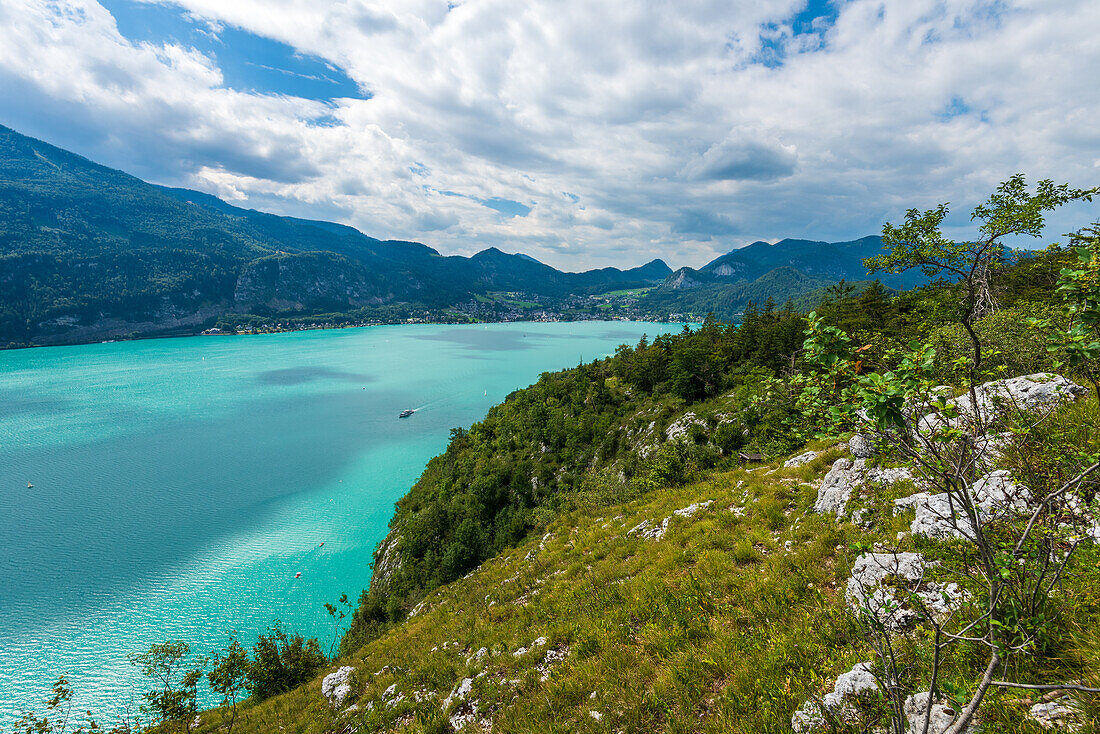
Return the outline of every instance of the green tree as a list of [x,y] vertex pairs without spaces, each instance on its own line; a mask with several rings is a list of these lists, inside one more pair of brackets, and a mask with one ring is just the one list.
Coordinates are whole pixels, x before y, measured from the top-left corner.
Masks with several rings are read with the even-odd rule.
[[1056,185],[1050,180],[1039,181],[1034,194],[1028,192],[1023,174],[1017,174],[1001,184],[985,203],[976,206],[969,219],[980,222],[976,240],[958,242],[945,237],[941,228],[949,209],[946,203],[922,212],[915,208],[907,211],[904,223],[897,226],[886,222],[883,229],[883,243],[889,252],[864,261],[870,272],[883,271],[895,274],[918,266],[928,277],[948,276],[959,280],[962,287],[962,297],[959,307],[959,320],[971,340],[972,352],[969,367],[971,382],[979,374],[982,361],[982,343],[974,328],[975,321],[996,309],[992,282],[997,268],[1002,264],[1005,250],[1004,239],[1015,236],[1041,237],[1045,221],[1044,213],[1073,200],[1090,200],[1097,189],[1073,189],[1067,184]]
[[333,622],[333,639],[330,645],[330,656],[333,656],[338,646],[342,628],[341,623],[352,610],[351,604],[346,593],[343,593],[335,604],[325,602],[324,607],[331,618]]
[[181,723],[186,733],[190,733],[194,717],[197,713],[197,685],[203,675],[203,661],[199,659],[197,667],[187,670],[187,661],[191,654],[191,647],[185,641],[178,640],[152,644],[145,652],[129,655],[130,663],[140,668],[143,675],[152,681],[154,687],[141,696],[146,702],[142,709],[159,721]]
[[229,707],[229,718],[226,734],[231,734],[237,715],[237,705],[239,700],[247,690],[248,682],[248,674],[251,663],[248,653],[234,635],[225,649],[213,651],[210,658],[210,668],[206,675],[210,689],[217,695],[221,696],[220,706]]
[[1063,269],[1060,274],[1057,290],[1063,299],[1063,309],[1067,323],[1065,329],[1056,334],[1051,350],[1065,353],[1070,364],[1089,379],[1100,403],[1100,224],[1095,224],[1071,235],[1071,244],[1079,261],[1074,265]]
[[[24,712],[14,725],[12,734],[88,734],[105,731],[91,718],[91,712],[85,712],[86,719],[81,723],[73,718],[72,703],[73,691],[67,676],[61,675],[53,685],[52,694],[46,702],[44,713],[40,716],[34,711]],[[112,732],[130,731],[128,727],[124,730],[117,726]],[[70,729],[70,723],[76,728]]]

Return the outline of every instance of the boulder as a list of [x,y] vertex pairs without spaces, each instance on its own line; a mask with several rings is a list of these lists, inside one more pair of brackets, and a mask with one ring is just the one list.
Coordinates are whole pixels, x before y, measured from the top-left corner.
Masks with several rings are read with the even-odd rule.
[[865,459],[874,457],[878,452],[871,437],[864,434],[857,433],[849,440],[848,445],[849,451],[852,456],[858,459]]
[[833,513],[838,517],[844,516],[848,502],[853,492],[865,483],[877,483],[888,485],[903,481],[915,479],[911,472],[904,468],[868,468],[864,459],[849,459],[843,458],[837,460],[823,479],[813,511],[820,513]]
[[[1048,373],[1039,373],[988,382],[974,388],[974,397],[968,392],[949,402],[957,409],[958,418],[947,418],[939,413],[933,413],[922,416],[916,423],[916,436],[925,437],[939,429],[949,427],[967,427],[980,418],[983,426],[991,426],[1003,423],[1005,417],[1013,412],[1032,414],[1042,414],[1065,403],[1071,402],[1088,393],[1087,389],[1059,375]],[[987,440],[977,447],[979,453],[989,453],[994,456],[1005,441],[1003,434]]]
[[[856,560],[846,590],[847,603],[855,611],[867,611],[888,629],[895,630],[909,629],[918,619],[922,610],[938,619],[944,618],[957,608],[965,598],[965,592],[953,583],[944,584],[923,580],[926,571],[930,566],[920,553],[865,553]],[[919,600],[916,610],[909,595],[916,596]]]
[[[943,703],[933,703],[931,713],[928,713],[928,707],[929,695],[927,691],[907,697],[903,705],[903,711],[909,726],[909,734],[918,734],[924,730],[924,724],[926,716],[928,717],[928,734],[943,734],[956,720],[957,714],[953,709]],[[966,734],[972,734],[978,731],[977,724],[971,723],[966,730]]]
[[1062,376],[1049,373],[1038,373],[987,382],[974,389],[975,402],[967,392],[954,401],[961,415],[980,416],[985,423],[996,422],[1006,410],[1014,409],[1026,413],[1042,413],[1087,394],[1088,390]]
[[1038,703],[1030,708],[1028,716],[1043,728],[1071,732],[1078,732],[1082,730],[1083,722],[1082,712],[1063,701],[1056,700],[1048,702]]
[[814,459],[819,455],[819,452],[813,451],[808,451],[789,459],[783,463],[784,468],[793,468],[808,463]]
[[337,707],[341,706],[351,690],[351,677],[356,669],[350,666],[345,666],[340,668],[335,672],[325,676],[322,681],[322,693],[329,701],[332,706]]
[[865,465],[865,459],[851,459],[841,458],[836,461],[822,481],[814,507],[814,511],[818,513],[831,513],[841,518],[845,513],[847,504],[852,493],[862,482]]
[[[910,507],[915,509],[916,515],[910,529],[914,534],[937,539],[959,538],[974,541],[975,537],[973,524],[965,509],[947,493],[931,494],[923,492],[895,501],[895,512]],[[1026,513],[1033,508],[1034,498],[1026,487],[1013,481],[1008,470],[997,470],[986,475],[972,484],[970,491],[977,507],[979,519],[983,522],[1002,517]]]
[[826,731],[829,724],[827,716],[844,723],[853,724],[858,722],[861,703],[875,698],[880,695],[880,690],[876,679],[872,672],[872,663],[858,663],[850,671],[839,676],[832,692],[825,694],[820,703],[812,700],[807,702],[793,714],[791,722],[794,734],[808,734]]
[[917,513],[909,528],[913,534],[939,540],[954,538],[972,540],[976,538],[973,525],[966,512],[946,493],[933,494],[921,493],[913,497],[920,497],[912,506]]
[[990,516],[1027,513],[1032,508],[1035,500],[1027,488],[1012,481],[1010,472],[1006,470],[997,470],[986,475],[971,485],[971,491],[982,511],[984,516]]

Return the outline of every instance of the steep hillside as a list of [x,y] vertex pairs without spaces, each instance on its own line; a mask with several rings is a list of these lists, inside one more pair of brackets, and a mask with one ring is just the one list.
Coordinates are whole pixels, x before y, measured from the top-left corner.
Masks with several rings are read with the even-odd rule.
[[[845,444],[816,444],[796,459],[715,472],[682,487],[655,489],[639,500],[605,509],[565,513],[537,536],[480,565],[467,576],[430,594],[403,623],[345,657],[306,687],[241,712],[237,731],[614,732],[791,732],[793,716],[869,655],[858,616],[852,609],[851,580],[872,549],[934,554],[937,547],[910,533],[914,512],[892,512],[893,500],[916,492],[910,482],[869,481],[852,495],[859,508],[839,518],[814,507],[849,455]],[[1091,542],[1079,548],[1065,581],[1060,646],[1010,671],[1013,679],[1100,682],[1100,546]],[[984,730],[1035,734],[1046,730],[1028,713],[1035,702],[1008,688],[991,694],[980,714]],[[945,663],[940,672],[945,689],[962,688],[978,671],[965,655]],[[1100,722],[1095,696],[1071,699],[1081,732]],[[1069,407],[1063,420],[1096,422],[1096,404]],[[214,711],[202,714],[199,731],[216,731],[226,714]],[[854,725],[834,731],[864,731]]]
[[[996,290],[1002,308],[970,325],[984,348],[982,371],[964,371],[972,346],[957,320],[960,285],[944,283],[892,296],[883,288],[833,294],[817,316],[765,309],[751,312],[739,329],[707,321],[700,328],[621,348],[611,357],[550,375],[515,393],[468,430],[455,429],[446,452],[433,460],[398,508],[375,558],[373,580],[348,622],[339,606],[328,605],[336,634],[346,628],[336,660],[325,660],[318,643],[285,637],[214,652],[243,659],[238,707],[200,712],[195,729],[252,732],[451,731],[764,732],[893,732],[946,734],[952,725],[1034,734],[1059,721],[1065,730],[1095,730],[1100,686],[1100,393],[1091,362],[1064,376],[1048,373],[1053,359],[1065,363],[1071,353],[1047,280],[1096,288],[1100,237],[1090,236],[1078,250],[1052,249],[1003,273]],[[181,731],[197,712],[176,708],[162,731]],[[208,660],[183,656],[177,671]],[[1090,318],[1100,325],[1100,309],[1086,304]]]

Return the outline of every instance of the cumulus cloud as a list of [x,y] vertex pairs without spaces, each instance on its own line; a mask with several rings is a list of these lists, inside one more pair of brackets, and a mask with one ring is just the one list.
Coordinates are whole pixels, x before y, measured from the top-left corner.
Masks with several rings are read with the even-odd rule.
[[[0,5],[0,122],[160,183],[191,186],[252,206],[296,215],[338,218],[374,236],[421,240],[449,254],[497,245],[566,268],[640,264],[654,257],[693,266],[742,243],[791,236],[838,240],[875,232],[909,207],[949,201],[962,213],[1014,171],[1094,186],[1100,178],[1100,92],[1094,78],[1100,55],[1092,30],[1100,25],[1100,4],[1087,0],[852,0],[832,2],[827,18],[804,17],[805,0],[698,0],[684,3],[473,0],[378,0],[318,4],[309,0],[155,0],[216,34],[228,27],[287,44],[303,55],[317,56],[352,78],[371,97],[316,100],[238,90],[227,84],[216,57],[170,39],[136,41],[121,34],[111,14],[92,0],[10,0]],[[1051,225],[1058,234],[1095,216],[1097,210],[1079,208]],[[514,215],[483,202],[517,202]],[[963,232],[965,215],[951,220]]]
[[748,139],[748,140],[727,139],[710,147],[702,156],[688,164],[683,171],[686,177],[693,180],[732,181],[769,181],[789,176],[794,172],[797,161],[797,154],[794,147]]

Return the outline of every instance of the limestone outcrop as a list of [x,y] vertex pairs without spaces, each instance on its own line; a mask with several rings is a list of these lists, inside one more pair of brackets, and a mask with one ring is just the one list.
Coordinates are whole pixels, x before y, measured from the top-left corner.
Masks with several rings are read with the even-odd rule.
[[332,706],[337,707],[341,706],[351,691],[351,678],[356,669],[350,666],[343,666],[336,671],[325,676],[322,681],[322,693]]
[[861,703],[869,702],[878,697],[880,693],[879,685],[872,671],[872,663],[862,662],[855,665],[849,672],[841,674],[836,680],[833,690],[823,696],[820,702],[813,700],[809,701],[793,714],[791,724],[795,734],[814,734],[828,730],[829,718],[847,724],[855,724],[859,720]]
[[911,481],[915,478],[907,468],[889,468],[867,467],[865,459],[852,459],[842,458],[837,460],[823,479],[819,489],[814,511],[820,513],[830,513],[840,517],[845,515],[848,503],[853,493],[865,483],[875,483],[889,485],[904,481]]
[[791,468],[803,465],[815,459],[819,454],[819,452],[813,451],[808,451],[791,458],[784,462],[783,467],[786,468]]
[[[951,538],[975,540],[975,533],[972,519],[957,498],[946,493],[932,494],[924,492],[894,501],[896,509],[915,508],[915,516],[910,529],[914,534],[941,540]],[[1035,500],[1028,489],[1012,480],[1009,471],[997,469],[973,483],[969,490],[974,500],[979,521],[984,522],[989,520],[1027,512],[1032,506]]]
[[873,616],[888,629],[899,630],[911,628],[924,612],[938,619],[944,619],[965,600],[965,592],[954,583],[941,584],[924,578],[931,565],[918,553],[865,553],[855,561],[846,589],[846,601],[855,612],[865,611]]

